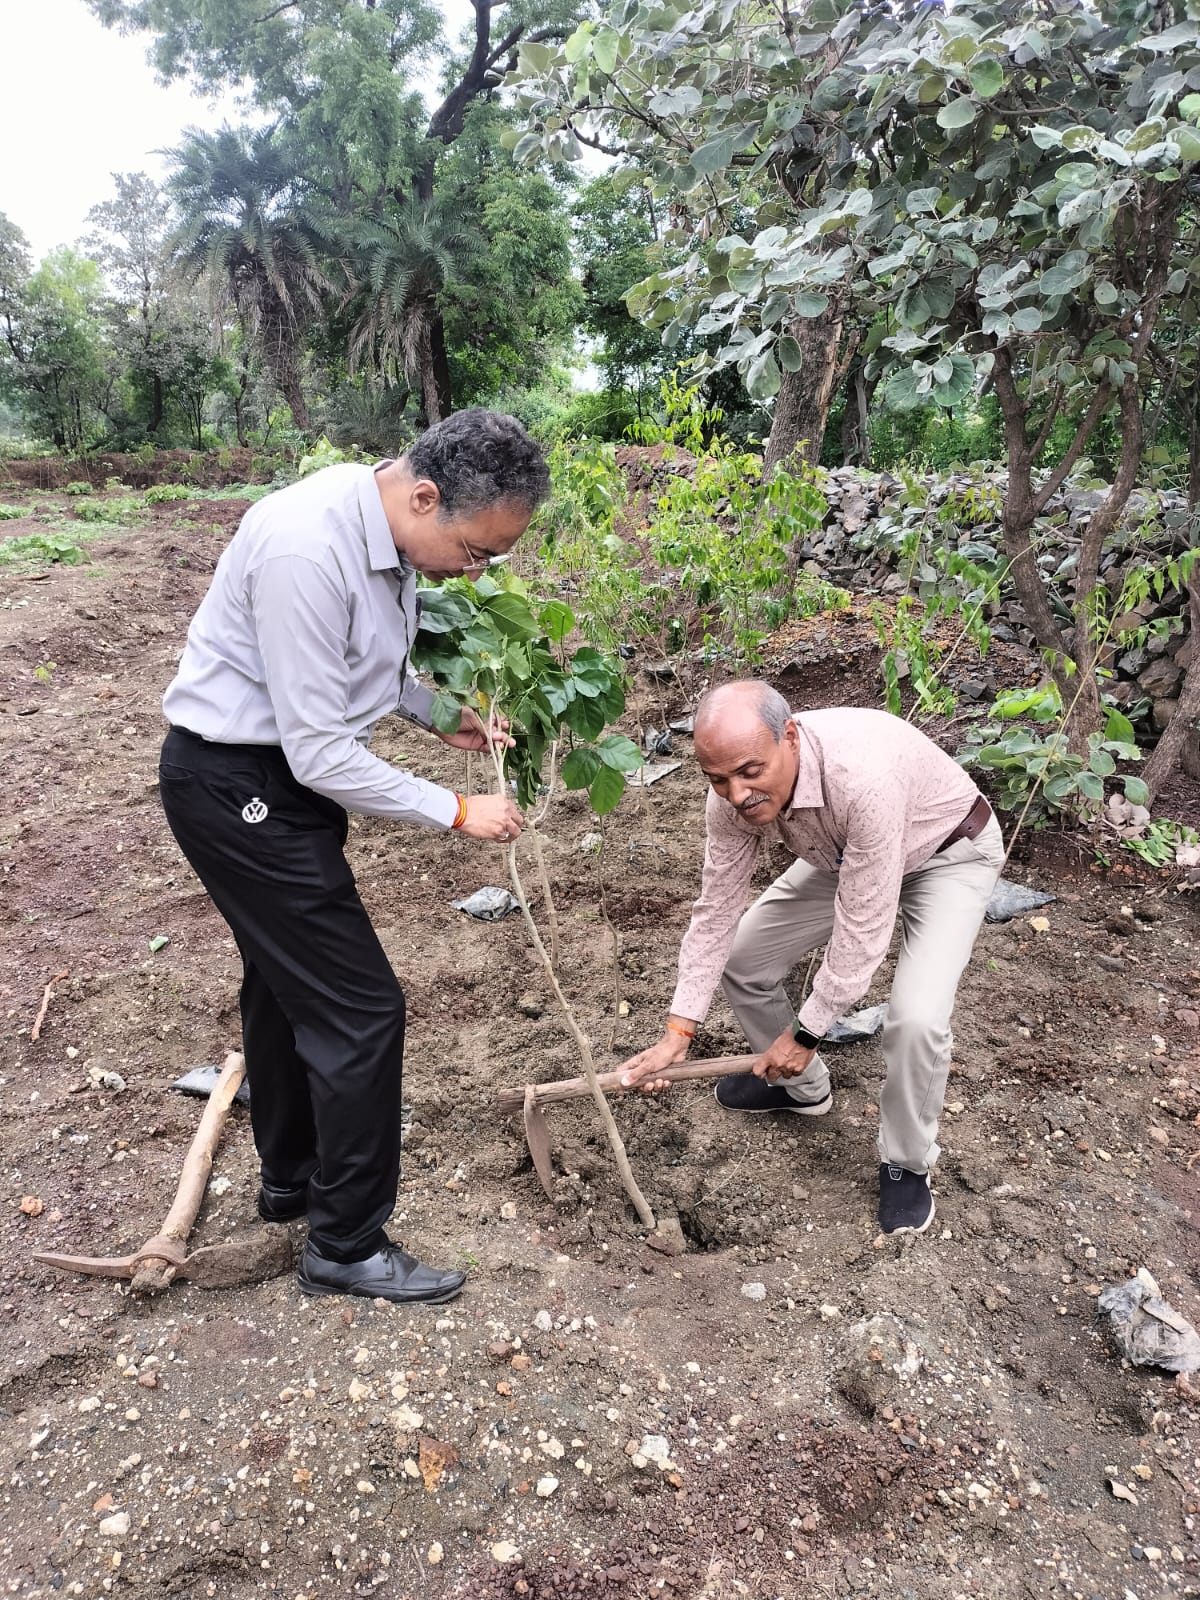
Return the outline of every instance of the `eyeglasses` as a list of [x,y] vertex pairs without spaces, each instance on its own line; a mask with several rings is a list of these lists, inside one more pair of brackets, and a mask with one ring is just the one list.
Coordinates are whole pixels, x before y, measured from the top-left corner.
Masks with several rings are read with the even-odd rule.
[[462,566],[461,570],[464,575],[471,572],[481,573],[490,567],[504,563],[508,560],[508,555],[498,555],[490,553],[474,554],[464,541],[462,547],[468,559]]

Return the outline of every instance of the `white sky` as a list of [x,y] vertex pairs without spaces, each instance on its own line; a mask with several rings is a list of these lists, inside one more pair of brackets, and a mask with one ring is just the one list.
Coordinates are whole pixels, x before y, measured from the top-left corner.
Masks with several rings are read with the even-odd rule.
[[[111,173],[142,171],[161,177],[165,164],[154,152],[177,144],[186,126],[214,127],[241,117],[233,95],[214,101],[195,96],[184,82],[161,87],[146,60],[147,37],[126,37],[103,28],[81,0],[0,0],[4,66],[0,97],[0,209],[27,235],[35,260],[57,245],[74,243],[87,229],[86,212],[113,193]],[[470,10],[465,0],[441,0],[453,36]]]

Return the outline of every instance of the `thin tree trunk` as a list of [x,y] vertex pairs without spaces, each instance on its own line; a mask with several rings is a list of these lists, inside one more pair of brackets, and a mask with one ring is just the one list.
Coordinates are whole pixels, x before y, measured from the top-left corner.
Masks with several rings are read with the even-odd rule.
[[147,430],[150,434],[155,434],[162,422],[164,411],[164,394],[161,376],[156,372],[152,378],[152,408]]
[[1190,772],[1200,751],[1198,724],[1200,720],[1200,574],[1195,569],[1188,585],[1190,646],[1189,659],[1175,711],[1141,773],[1149,789],[1151,804],[1171,776],[1181,758]]
[[784,372],[775,404],[772,426],[764,455],[764,475],[794,457],[814,466],[819,460],[830,409],[841,371],[838,355],[843,325],[841,317],[831,311],[826,317],[799,319],[789,330],[801,348],[801,366],[797,372]]
[[440,310],[435,312],[430,329],[431,358],[433,377],[438,397],[439,417],[448,416],[453,409],[452,387],[443,319]]

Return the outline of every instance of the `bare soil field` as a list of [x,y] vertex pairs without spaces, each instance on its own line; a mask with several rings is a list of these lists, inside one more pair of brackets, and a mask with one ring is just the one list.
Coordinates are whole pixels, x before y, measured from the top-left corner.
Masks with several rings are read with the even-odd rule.
[[[1123,1366],[1095,1312],[1097,1292],[1145,1265],[1181,1314],[1200,1319],[1200,1092],[1200,897],[1148,872],[1100,873],[1087,857],[1037,849],[1009,873],[1057,894],[1042,932],[1026,918],[984,929],[960,992],[934,1229],[921,1239],[881,1240],[874,1217],[879,1052],[871,1041],[829,1050],[836,1105],[827,1119],[738,1119],[699,1086],[615,1105],[636,1174],[659,1216],[678,1218],[687,1249],[674,1257],[646,1247],[587,1103],[551,1109],[556,1198],[542,1194],[516,1123],[494,1112],[499,1090],[580,1070],[519,920],[474,923],[448,902],[505,876],[499,849],[355,818],[349,848],[362,893],[409,997],[405,1098],[413,1110],[393,1235],[430,1261],[471,1267],[462,1300],[438,1310],[302,1297],[290,1275],[222,1292],[180,1284],[145,1302],[118,1283],[59,1275],[31,1262],[35,1249],[124,1254],[154,1232],[168,1207],[201,1106],[167,1090],[177,1074],[237,1047],[237,961],[231,938],[170,839],[155,793],[161,700],[192,614],[244,506],[233,501],[165,503],[133,530],[95,538],[84,565],[0,570],[0,719],[4,801],[0,840],[0,1274],[0,1474],[2,1591],[31,1597],[341,1595],[617,1600],[887,1596],[958,1600],[1200,1595],[1200,1407],[1160,1372]],[[600,857],[580,847],[595,825],[578,796],[557,801],[547,842],[563,940],[563,977],[606,1066],[657,1036],[699,871],[704,784],[681,737],[681,771],[621,802]],[[775,678],[796,705],[877,699],[869,627],[849,614],[809,622],[778,644]],[[246,1112],[234,1110],[193,1242],[233,1241],[255,1229],[256,1162]],[[398,722],[376,741],[383,755],[461,788],[463,757]],[[704,1056],[745,1048],[721,1001],[697,1041]],[[59,973],[38,1041],[30,1034],[46,984]],[[620,955],[600,914],[601,872]]]

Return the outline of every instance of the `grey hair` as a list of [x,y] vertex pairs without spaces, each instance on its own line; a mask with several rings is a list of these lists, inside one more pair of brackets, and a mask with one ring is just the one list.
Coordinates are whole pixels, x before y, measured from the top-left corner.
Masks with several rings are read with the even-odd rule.
[[413,477],[431,480],[440,491],[442,520],[466,519],[501,503],[533,512],[549,491],[549,472],[541,446],[531,438],[519,422],[511,416],[480,408],[467,408],[434,424],[416,439],[403,458]]
[[769,684],[760,680],[742,680],[718,686],[705,694],[699,702],[695,717],[695,725],[699,726],[705,720],[719,716],[723,700],[735,697],[742,700],[750,700],[758,717],[771,732],[777,744],[783,739],[786,727],[792,716],[792,710],[786,698]]

